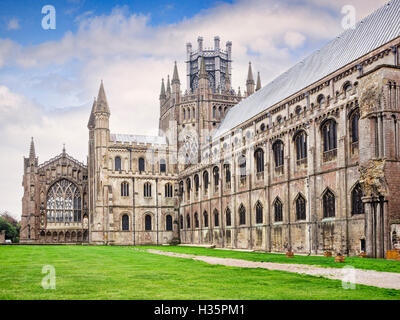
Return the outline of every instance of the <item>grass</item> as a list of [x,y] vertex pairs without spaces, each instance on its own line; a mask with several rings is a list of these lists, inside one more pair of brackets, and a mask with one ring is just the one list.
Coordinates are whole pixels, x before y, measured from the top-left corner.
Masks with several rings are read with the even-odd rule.
[[400,273],[400,261],[381,259],[364,258],[356,257],[345,257],[345,263],[337,263],[334,261],[335,257],[309,256],[296,255],[292,258],[288,258],[283,254],[252,252],[247,252],[228,250],[213,249],[197,247],[175,246],[155,246],[153,247],[144,247],[160,250],[188,254],[208,256],[224,258],[231,258],[261,262],[291,263],[296,264],[302,264],[315,265],[323,267],[343,268],[345,266],[353,266],[354,268],[361,269]]
[[[132,247],[84,246],[0,246],[0,299],[170,299],[236,299],[240,300],[249,299],[389,299],[400,300],[400,290],[384,289],[359,285],[353,290],[343,290],[340,281],[285,272],[210,265],[200,261],[163,256],[147,253]],[[41,274],[43,265],[53,265],[56,271],[56,290],[43,290],[41,283],[45,274]]]

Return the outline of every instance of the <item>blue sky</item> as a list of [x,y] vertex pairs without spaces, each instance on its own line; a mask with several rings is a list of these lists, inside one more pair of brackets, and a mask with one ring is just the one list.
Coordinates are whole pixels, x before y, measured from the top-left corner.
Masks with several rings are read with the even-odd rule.
[[[196,51],[198,36],[203,36],[205,47],[213,46],[213,36],[220,36],[222,48],[228,40],[233,42],[232,87],[244,93],[248,64],[251,60],[255,77],[259,70],[264,85],[314,51],[344,31],[341,21],[343,17],[341,11],[344,5],[353,5],[358,20],[384,4],[386,0],[297,0],[167,1],[21,0],[1,0],[0,5],[0,147],[2,151],[0,158],[0,210],[7,210],[17,217],[21,214],[22,180],[22,158],[28,154],[30,139],[34,137],[37,154],[41,163],[60,153],[64,142],[68,153],[79,161],[86,162],[88,132],[86,126],[93,99],[103,79],[111,111],[110,128],[112,133],[158,134],[159,96],[161,80],[171,74],[176,60],[183,93],[186,88],[185,44],[190,41]],[[51,4],[56,8],[56,30],[42,30],[42,6]]]
[[[125,7],[132,13],[148,15],[150,16],[149,24],[154,26],[179,22],[180,20],[190,18],[202,10],[209,8],[220,2],[225,2],[229,3],[232,1],[216,1],[212,0],[192,1],[173,0],[167,1],[120,0],[116,1],[82,0],[27,0],[23,1],[19,0],[2,0],[0,3],[0,24],[1,22],[0,35],[1,38],[11,38],[22,44],[27,45],[37,44],[46,41],[58,40],[63,36],[66,31],[70,31],[75,32],[78,26],[79,18],[90,16],[108,15],[116,6]],[[56,8],[57,22],[57,26],[56,30],[43,30],[41,26],[41,20],[44,15],[41,13],[42,7],[50,4]],[[20,28],[16,30],[8,30],[7,26],[12,17],[18,20]]]

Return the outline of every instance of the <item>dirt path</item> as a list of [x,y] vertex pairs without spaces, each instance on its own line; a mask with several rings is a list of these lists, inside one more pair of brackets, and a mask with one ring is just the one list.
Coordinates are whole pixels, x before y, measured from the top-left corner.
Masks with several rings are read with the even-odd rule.
[[372,270],[353,269],[353,270],[338,268],[325,268],[312,265],[296,264],[273,263],[267,262],[257,262],[245,260],[226,258],[222,258],[206,256],[200,256],[192,255],[161,251],[152,249],[148,249],[146,252],[174,257],[191,259],[205,262],[210,264],[214,264],[237,267],[250,268],[262,268],[270,270],[276,270],[299,273],[314,276],[320,276],[331,279],[342,280],[349,282],[353,282],[357,284],[400,290],[400,273],[380,272]]

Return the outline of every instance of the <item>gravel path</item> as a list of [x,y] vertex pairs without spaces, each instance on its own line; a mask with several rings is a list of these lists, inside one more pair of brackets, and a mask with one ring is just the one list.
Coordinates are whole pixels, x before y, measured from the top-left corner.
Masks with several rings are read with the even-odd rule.
[[299,273],[314,276],[320,276],[331,279],[342,280],[349,282],[353,282],[357,284],[400,290],[400,273],[380,272],[372,270],[353,269],[349,271],[349,269],[333,268],[325,268],[312,265],[259,262],[237,259],[212,257],[208,256],[201,256],[175,253],[156,250],[152,249],[148,249],[146,252],[174,257],[191,259],[205,262],[210,264],[214,264],[237,267],[250,268],[262,268],[270,270],[276,270]]

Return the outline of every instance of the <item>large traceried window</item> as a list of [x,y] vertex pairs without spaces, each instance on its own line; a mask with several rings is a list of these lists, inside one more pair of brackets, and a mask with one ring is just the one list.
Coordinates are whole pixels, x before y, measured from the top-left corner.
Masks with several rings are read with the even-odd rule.
[[77,186],[68,180],[62,179],[57,182],[51,186],[48,192],[47,197],[47,222],[81,222],[82,212],[82,206],[81,195],[79,190]]
[[259,224],[263,223],[263,208],[262,204],[258,201],[256,205],[256,223]]
[[276,198],[273,205],[274,207],[274,214],[275,222],[279,222],[283,221],[283,205],[280,199],[278,198]]
[[323,216],[324,218],[335,217],[335,196],[331,190],[327,189],[324,194],[323,197]]

